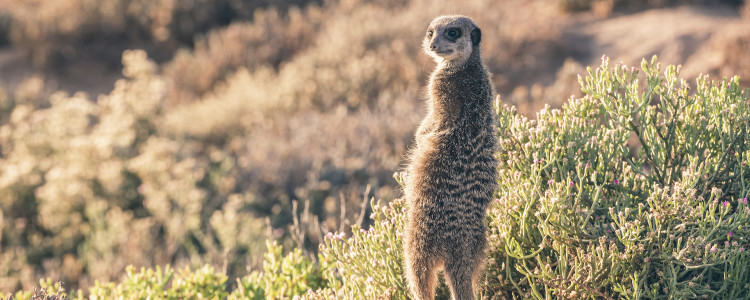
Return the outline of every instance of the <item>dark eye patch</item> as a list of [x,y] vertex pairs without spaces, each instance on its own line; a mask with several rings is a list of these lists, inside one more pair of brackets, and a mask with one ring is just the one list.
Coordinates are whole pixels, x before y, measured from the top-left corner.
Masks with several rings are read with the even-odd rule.
[[444,31],[444,36],[449,40],[453,42],[454,42],[459,38],[461,37],[462,33],[461,29],[459,28],[449,28]]
[[427,33],[427,37],[431,38],[433,35],[433,30],[428,30]]

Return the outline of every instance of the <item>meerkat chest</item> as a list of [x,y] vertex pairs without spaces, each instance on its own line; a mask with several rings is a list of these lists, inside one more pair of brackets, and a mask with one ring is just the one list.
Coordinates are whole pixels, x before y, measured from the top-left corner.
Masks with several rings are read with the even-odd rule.
[[463,165],[469,164],[473,161],[481,159],[482,155],[491,155],[491,151],[485,151],[492,147],[492,140],[487,138],[486,133],[476,127],[456,127],[441,131],[436,131],[428,132],[417,136],[417,152],[421,154],[421,161],[430,161],[429,165],[433,165],[437,167],[455,169],[465,169]]

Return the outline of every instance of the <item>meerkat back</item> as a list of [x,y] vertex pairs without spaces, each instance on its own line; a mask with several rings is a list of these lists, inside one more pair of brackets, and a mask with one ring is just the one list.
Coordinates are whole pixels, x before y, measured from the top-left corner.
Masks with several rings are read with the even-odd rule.
[[481,31],[471,19],[461,16],[443,16],[431,21],[423,42],[423,50],[435,59],[437,66],[431,75],[428,90],[428,112],[416,132],[416,146],[411,152],[405,191],[405,196],[409,207],[407,225],[404,238],[405,274],[414,297],[420,300],[433,299],[437,275],[440,270],[444,271],[453,299],[474,299],[474,284],[482,268],[486,243],[484,220],[487,206],[492,198],[496,187],[496,162],[493,155],[497,145],[492,104],[494,91],[480,53]]

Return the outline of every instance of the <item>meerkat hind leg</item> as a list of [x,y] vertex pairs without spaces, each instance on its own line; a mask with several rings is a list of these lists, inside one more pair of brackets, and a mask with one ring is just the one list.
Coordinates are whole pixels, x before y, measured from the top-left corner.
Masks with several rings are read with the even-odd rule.
[[446,283],[450,289],[453,300],[471,300],[475,299],[473,286],[477,267],[475,263],[462,257],[455,257],[445,262],[445,277]]
[[408,281],[413,294],[417,300],[433,300],[437,281],[438,271],[443,263],[436,257],[430,255],[426,255],[422,253],[406,253],[406,272]]

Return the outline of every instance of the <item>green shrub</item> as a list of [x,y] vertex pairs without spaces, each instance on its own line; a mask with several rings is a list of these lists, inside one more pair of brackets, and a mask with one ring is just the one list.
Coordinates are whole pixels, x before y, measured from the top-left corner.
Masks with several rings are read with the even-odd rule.
[[[229,278],[246,275],[246,266],[259,267],[266,238],[271,234],[286,246],[290,239],[283,229],[292,221],[292,199],[310,200],[310,211],[320,217],[321,228],[337,228],[343,212],[356,212],[365,186],[372,186],[372,194],[386,202],[398,195],[398,188],[389,175],[399,167],[422,111],[421,90],[431,64],[429,56],[420,55],[419,39],[434,14],[461,11],[494,26],[486,26],[486,35],[497,37],[482,45],[499,86],[507,87],[535,77],[540,69],[558,65],[560,58],[552,47],[559,36],[550,23],[556,10],[545,2],[509,1],[498,10],[495,3],[450,3],[439,10],[431,1],[381,1],[332,1],[302,9],[258,10],[247,23],[234,23],[199,38],[193,50],[182,51],[170,62],[160,66],[148,61],[136,77],[130,70],[111,92],[97,100],[80,93],[71,97],[61,93],[49,98],[43,77],[37,77],[15,91],[0,92],[0,202],[3,215],[0,257],[0,290],[30,289],[36,278],[49,277],[66,282],[72,288],[87,288],[96,280],[106,281],[118,279],[127,265],[222,266],[226,263]],[[202,32],[191,25],[213,24],[216,11],[201,9],[214,3],[253,6],[268,2],[214,1],[75,0],[71,1],[28,1],[2,5],[13,22],[13,46],[29,49],[42,61],[57,50],[92,59],[87,53],[107,54],[98,47],[79,47],[86,41],[103,44],[124,29],[137,31],[131,36],[165,50],[181,32]],[[312,250],[321,242],[316,234],[308,234],[304,243]],[[125,62],[126,69],[147,60],[139,54],[135,61]],[[200,13],[200,18],[183,18],[190,12]],[[275,1],[282,6],[301,1]]]
[[[442,8],[423,0],[332,1],[298,10],[257,10],[252,22],[231,24],[199,39],[194,49],[181,52],[169,63],[159,66],[139,55],[125,64],[128,72],[111,93],[96,100],[83,94],[47,96],[43,76],[35,77],[14,91],[0,91],[0,265],[0,291],[30,289],[37,278],[48,277],[66,282],[69,287],[87,289],[95,280],[110,281],[121,277],[127,265],[145,266],[166,265],[199,267],[205,263],[225,270],[231,285],[250,268],[260,268],[265,239],[271,235],[285,246],[290,244],[285,228],[291,221],[293,199],[310,199],[310,211],[320,217],[320,228],[337,228],[345,212],[356,212],[363,190],[370,184],[374,195],[386,202],[398,195],[398,188],[389,176],[401,163],[423,110],[421,91],[433,62],[419,51],[419,40],[427,23],[437,14],[459,11],[476,18],[489,38],[482,47],[498,90],[509,92],[519,85],[542,82],[505,98],[523,113],[536,110],[543,98],[555,107],[569,92],[579,67],[572,59],[563,63],[562,36],[556,0],[450,3]],[[136,27],[147,41],[169,30],[168,43],[182,31],[193,35],[195,27],[179,27],[180,20],[213,23],[212,11],[195,20],[184,16],[214,2],[243,5],[242,1],[132,1],[11,1],[14,31],[29,40],[25,48],[40,52],[79,49],[80,36],[97,44],[108,39],[93,38],[121,29],[128,18],[137,18]],[[315,233],[302,242],[310,250],[321,242]],[[742,57],[744,44],[740,43],[728,57]],[[100,52],[96,46],[76,53]],[[125,4],[139,7],[127,10],[116,8]],[[555,75],[547,71],[561,66]],[[112,27],[95,25],[113,23]]]
[[750,211],[746,201],[750,193],[750,139],[750,108],[747,91],[739,86],[737,77],[714,83],[705,76],[698,78],[692,94],[686,82],[678,79],[679,67],[667,66],[661,75],[661,67],[654,58],[650,63],[644,60],[640,69],[617,65],[611,68],[606,57],[598,70],[589,69],[587,78],[578,77],[586,97],[572,100],[560,110],[542,110],[533,121],[504,110],[500,114],[501,141],[500,198],[490,211],[491,245],[487,292],[541,299],[552,297],[598,298],[689,298],[702,297],[732,299],[748,297],[750,255],[745,250],[748,246]]
[[345,233],[331,234],[327,235],[325,243],[321,245],[321,254],[323,258],[333,262],[332,267],[327,270],[329,276],[338,280],[332,281],[331,290],[320,294],[334,296],[338,299],[374,299],[380,297],[400,299],[406,297],[406,283],[402,276],[402,235],[405,224],[404,201],[400,199],[391,202],[389,206],[373,203],[373,211],[371,216],[374,222],[368,231],[353,225],[351,237],[345,238]]
[[[610,67],[606,58],[601,67],[580,80],[585,97],[572,100],[560,110],[542,110],[533,121],[517,114],[511,109],[498,109],[502,150],[497,154],[501,160],[499,197],[491,207],[488,219],[490,231],[489,259],[483,279],[482,296],[492,298],[648,298],[690,298],[701,297],[731,299],[748,297],[749,267],[750,208],[746,202],[750,192],[750,140],[750,105],[747,92],[738,85],[738,78],[720,82],[710,82],[706,76],[698,78],[696,92],[690,93],[686,82],[678,79],[679,67],[668,66],[661,75],[661,67],[654,58],[650,63],[644,60],[640,70],[619,65]],[[398,199],[387,207],[376,205],[373,214],[374,224],[368,232],[355,227],[350,239],[339,235],[329,236],[321,247],[323,258],[332,260],[335,267],[327,271],[337,278],[328,290],[318,291],[312,298],[367,298],[384,295],[393,299],[407,298],[406,285],[402,277],[400,233],[404,225],[404,203]]]
[[186,267],[177,271],[168,265],[164,268],[141,268],[139,272],[131,265],[125,268],[126,273],[120,282],[101,282],[97,280],[86,292],[80,290],[67,294],[61,283],[54,283],[49,279],[39,281],[40,289],[33,292],[21,291],[8,295],[0,294],[0,299],[7,297],[19,300],[36,299],[37,295],[56,297],[51,299],[82,299],[86,297],[93,300],[100,299],[270,299],[290,299],[294,296],[309,294],[328,287],[328,280],[324,272],[331,268],[324,261],[322,266],[306,255],[298,247],[284,256],[283,248],[274,241],[267,241],[268,251],[264,257],[263,269],[236,280],[236,286],[230,295],[228,291],[227,275],[215,271],[213,267],[205,265],[195,270]]
[[4,295],[4,294],[0,292],[0,299],[13,300],[13,299],[18,300],[65,300],[69,299],[61,282],[55,282],[54,284],[50,278],[39,280],[39,288],[34,288],[33,291],[19,291],[13,294]]
[[296,248],[284,256],[283,247],[274,242],[266,241],[268,251],[265,256],[262,270],[253,272],[247,276],[237,280],[237,287],[228,299],[287,299],[326,287],[328,282],[324,272],[327,268],[326,266],[320,267],[310,257],[303,255],[301,248]]
[[[204,266],[194,271],[187,267],[176,271],[168,265],[163,269],[157,266],[156,269],[148,268],[142,268],[137,272],[135,267],[129,265],[125,270],[126,274],[120,283],[102,283],[98,281],[84,293],[81,289],[69,295],[70,299],[84,299],[84,295],[89,299],[95,300],[100,299],[223,299],[227,298],[226,286],[227,276],[221,273],[216,273],[212,267]],[[49,279],[46,284],[42,282],[41,287],[54,287],[50,290],[61,296],[68,296],[64,294],[65,290],[60,287],[59,283],[51,286]]]
[[[695,91],[691,93],[686,81],[678,79],[679,67],[669,66],[663,70],[655,58],[638,69],[618,65],[611,67],[605,57],[602,66],[579,80],[586,97],[569,101],[561,110],[543,109],[534,121],[497,106],[502,150],[498,152],[500,190],[488,216],[490,236],[489,257],[481,284],[483,298],[571,298],[600,299],[711,298],[728,299],[747,298],[750,280],[749,225],[750,167],[750,103],[747,90],[739,86],[737,77],[713,83],[705,75],[697,79]],[[266,298],[345,299],[381,298],[404,299],[409,298],[402,272],[401,234],[405,223],[405,202],[396,199],[387,206],[373,203],[373,224],[367,231],[355,225],[349,238],[344,233],[328,234],[321,246],[317,264],[298,249],[284,256],[281,247],[269,241],[263,269],[237,280],[238,286],[232,293],[226,291],[227,276],[207,266],[192,273],[189,269],[175,273],[171,268],[143,269],[138,274],[129,266],[123,283],[98,283],[88,291],[92,298],[153,298],[157,299],[202,298],[261,299]],[[58,294],[63,291],[58,285],[49,290]],[[18,292],[16,298],[28,297],[29,293]]]

